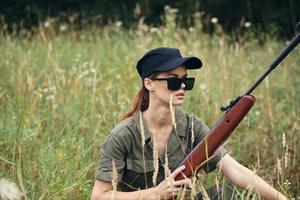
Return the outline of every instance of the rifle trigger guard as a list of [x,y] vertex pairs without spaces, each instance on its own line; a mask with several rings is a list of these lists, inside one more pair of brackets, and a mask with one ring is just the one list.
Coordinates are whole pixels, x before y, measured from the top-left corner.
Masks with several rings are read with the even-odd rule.
[[219,109],[223,112],[224,112],[232,108],[241,98],[239,95],[236,99],[230,101],[229,105],[225,106],[223,106]]

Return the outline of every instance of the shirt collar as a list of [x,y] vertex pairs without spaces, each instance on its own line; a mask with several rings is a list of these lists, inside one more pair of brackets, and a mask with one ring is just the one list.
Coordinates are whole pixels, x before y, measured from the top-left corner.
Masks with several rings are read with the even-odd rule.
[[181,109],[176,108],[175,111],[175,119],[177,131],[177,134],[182,137],[186,137],[186,131],[187,133],[186,127],[188,123],[187,122],[187,118],[185,113],[180,110]]
[[[180,137],[186,137],[186,129],[187,121],[186,114],[179,109],[177,107],[175,110],[175,118],[177,133]],[[134,121],[139,132],[140,133],[141,133],[140,120],[140,109],[133,114]],[[148,127],[144,119],[142,117],[142,121],[144,126],[145,142],[149,141],[151,137]]]

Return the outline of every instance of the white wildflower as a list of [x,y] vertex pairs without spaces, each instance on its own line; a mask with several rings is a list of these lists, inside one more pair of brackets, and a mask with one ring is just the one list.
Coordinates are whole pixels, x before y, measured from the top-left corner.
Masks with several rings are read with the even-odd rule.
[[211,19],[211,23],[215,23],[214,24],[218,23],[218,18],[214,17],[212,18]]
[[122,25],[122,21],[118,21],[115,23],[117,27],[121,27]]
[[207,85],[205,84],[201,84],[200,87],[201,90],[206,90],[207,89]]
[[154,27],[151,27],[150,30],[151,33],[155,33],[158,32],[158,28]]
[[59,29],[62,33],[63,32],[67,30],[67,25],[63,24],[61,25],[60,25]]
[[166,10],[167,10],[171,9],[169,5],[167,5],[163,8]]
[[116,79],[120,79],[121,77],[120,73],[119,75],[118,73],[115,77]]
[[261,115],[260,114],[260,111],[256,111],[255,114],[257,116]]
[[1,199],[8,200],[20,200],[23,195],[24,197],[24,194],[18,187],[15,183],[6,179],[0,179],[0,195]]
[[189,29],[189,32],[194,32],[194,28],[193,27],[189,27],[188,31]]
[[44,24],[44,25],[46,28],[50,26],[50,22],[48,21],[47,20]]
[[54,95],[50,95],[46,97],[46,100],[50,100],[49,101],[54,99]]
[[90,71],[91,73],[95,74],[96,73],[96,69],[95,68],[91,68]]
[[198,12],[194,13],[194,16],[197,17],[201,17],[202,13],[201,15],[201,12]]
[[247,28],[248,28],[252,25],[251,22],[245,22],[244,26]]
[[179,9],[174,8],[170,9],[170,13],[173,13],[174,14],[178,12],[178,10]]
[[285,180],[284,183],[284,185],[288,186],[292,184],[291,183],[289,180]]

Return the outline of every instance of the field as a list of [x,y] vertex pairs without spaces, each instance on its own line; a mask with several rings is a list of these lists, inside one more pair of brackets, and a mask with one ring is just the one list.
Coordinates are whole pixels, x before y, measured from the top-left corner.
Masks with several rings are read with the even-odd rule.
[[[123,115],[131,106],[134,98],[142,83],[135,69],[136,61],[149,49],[161,46],[178,47],[184,56],[195,55],[203,60],[204,66],[201,70],[189,73],[197,78],[194,90],[188,93],[183,110],[189,113],[194,113],[211,126],[223,115],[218,108],[227,103],[238,95],[242,95],[263,72],[285,46],[286,42],[262,33],[260,37],[253,37],[250,27],[237,43],[233,36],[223,33],[218,24],[213,25],[219,30],[211,35],[201,32],[201,24],[185,29],[176,26],[170,15],[163,27],[148,27],[141,21],[135,28],[125,29],[120,22],[103,27],[92,25],[81,30],[50,20],[42,24],[33,32],[23,31],[18,35],[8,34],[3,28],[0,38],[0,177],[14,181],[26,194],[24,199],[89,199],[94,181],[94,173],[98,165],[101,144],[114,126],[121,120]],[[291,198],[300,199],[300,138],[299,134],[300,88],[300,50],[298,46],[286,59],[253,93],[257,99],[256,104],[227,142],[225,146],[234,158],[257,173],[273,186]],[[207,175],[200,173],[201,181],[206,187],[216,179],[223,180],[222,176],[216,172]],[[246,191],[240,191],[240,199],[251,199]],[[260,199],[256,195],[252,199]]]

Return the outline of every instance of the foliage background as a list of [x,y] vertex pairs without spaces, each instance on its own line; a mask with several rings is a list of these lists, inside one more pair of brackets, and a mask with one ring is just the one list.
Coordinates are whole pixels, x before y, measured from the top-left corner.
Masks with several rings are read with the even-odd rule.
[[[89,199],[94,180],[93,176],[99,161],[99,147],[110,131],[122,118],[123,113],[129,109],[140,86],[140,80],[134,67],[138,59],[149,49],[160,46],[178,47],[184,56],[191,55],[199,56],[204,62],[203,70],[190,73],[197,78],[195,89],[189,93],[182,109],[189,113],[193,113],[200,117],[211,127],[223,115],[218,109],[234,97],[243,93],[274,59],[285,46],[287,41],[260,31],[253,23],[249,28],[243,25],[230,33],[220,23],[207,22],[213,31],[208,33],[203,23],[205,16],[200,14],[193,15],[193,25],[185,27],[178,23],[179,11],[165,6],[160,26],[146,24],[142,18],[130,27],[120,21],[113,21],[100,27],[97,22],[86,24],[81,29],[70,21],[71,17],[64,21],[59,18],[49,17],[39,21],[33,29],[8,30],[9,24],[2,27],[0,37],[0,176],[15,181],[26,194],[25,199]],[[233,157],[246,166],[254,170],[268,182],[291,198],[299,198],[300,179],[299,134],[300,70],[299,46],[297,47],[279,67],[254,92],[258,102],[230,138],[225,146],[231,153]],[[226,180],[217,172],[206,175],[201,173],[199,181],[207,187],[215,182]],[[239,191],[240,199],[251,199],[246,191]]]
[[19,0],[15,1],[7,0],[1,0],[0,7],[0,15],[8,26],[10,30],[20,27],[28,29],[38,26],[39,23],[44,21],[50,17],[58,18],[63,21],[69,20],[71,24],[75,22],[81,28],[88,23],[95,23],[103,25],[118,21],[122,21],[125,26],[132,26],[143,17],[146,24],[158,26],[162,24],[164,20],[164,6],[168,5],[179,10],[177,17],[177,23],[186,26],[192,26],[194,23],[194,13],[201,13],[205,31],[209,32],[213,31],[209,22],[212,17],[217,17],[224,30],[229,31],[234,31],[242,26],[243,23],[249,21],[261,30],[265,32],[282,36],[289,37],[295,32],[295,25],[300,19],[300,0],[289,0],[285,1],[277,0],[225,0],[221,1],[213,0],[192,0],[188,1],[180,0],[129,0],[125,1],[113,0]]

